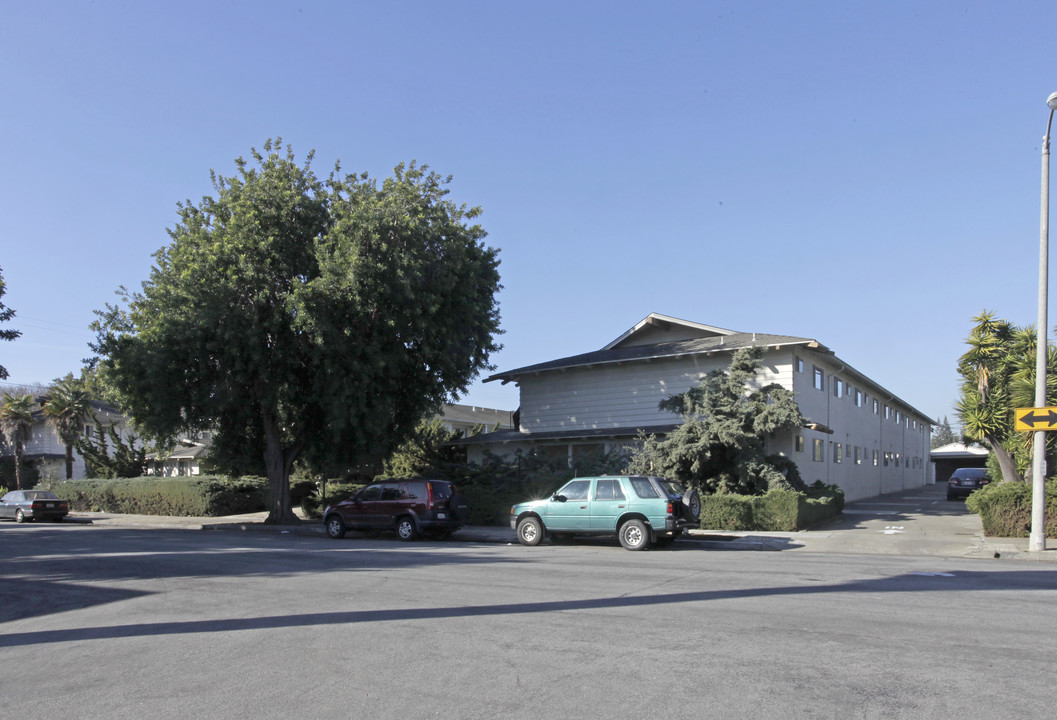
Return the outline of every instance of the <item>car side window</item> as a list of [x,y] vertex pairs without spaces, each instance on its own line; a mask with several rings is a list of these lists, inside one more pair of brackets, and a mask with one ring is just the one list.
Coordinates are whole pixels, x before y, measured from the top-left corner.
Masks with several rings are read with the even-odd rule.
[[379,499],[381,495],[381,486],[373,485],[365,488],[356,496],[358,500],[365,501],[375,501]]
[[425,482],[417,481],[412,482],[407,482],[403,484],[403,490],[401,494],[401,499],[408,500],[422,499],[426,497],[425,486]]
[[626,500],[625,496],[618,479],[601,479],[596,481],[596,485],[595,500]]
[[556,493],[563,496],[568,500],[584,500],[588,499],[588,495],[590,488],[590,480],[577,480],[569,483]]
[[381,486],[381,500],[386,501],[396,500],[400,499],[400,488],[399,484],[393,483],[387,483]]
[[653,484],[647,478],[632,478],[631,482],[633,490],[639,498],[647,499],[658,498],[659,496]]

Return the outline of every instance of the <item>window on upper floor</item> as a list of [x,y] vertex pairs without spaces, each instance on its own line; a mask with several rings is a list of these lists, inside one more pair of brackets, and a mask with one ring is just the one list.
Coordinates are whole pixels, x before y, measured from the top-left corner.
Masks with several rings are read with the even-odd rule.
[[857,407],[862,407],[864,404],[864,396],[861,390],[856,389],[855,394],[855,403]]
[[833,443],[833,462],[838,464],[842,463],[843,459],[843,447],[841,443]]
[[813,369],[813,384],[816,389],[821,390],[825,389],[823,370],[815,366]]
[[844,392],[844,381],[838,378],[834,378],[833,383],[834,393],[835,397],[839,398],[843,396]]
[[797,435],[795,439],[795,452],[803,452],[805,446],[804,437],[801,435]]
[[822,462],[824,457],[824,441],[817,438],[813,440],[813,462]]
[[795,357],[795,364],[797,372],[803,373],[805,369],[805,364],[803,359],[799,357]]

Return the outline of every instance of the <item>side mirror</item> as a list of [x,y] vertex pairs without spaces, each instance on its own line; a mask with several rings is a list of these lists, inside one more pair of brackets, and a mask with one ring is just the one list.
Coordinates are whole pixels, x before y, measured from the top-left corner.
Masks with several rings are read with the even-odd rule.
[[566,496],[558,494],[555,494],[551,499],[552,501],[559,502],[566,502],[567,500]]

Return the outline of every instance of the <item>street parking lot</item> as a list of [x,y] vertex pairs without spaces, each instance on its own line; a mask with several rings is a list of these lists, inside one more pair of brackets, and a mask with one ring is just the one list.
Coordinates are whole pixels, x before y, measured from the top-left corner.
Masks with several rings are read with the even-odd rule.
[[[0,526],[0,660],[5,667],[0,713],[4,717],[186,718],[373,717],[516,718],[663,715],[670,717],[1009,717],[1049,712],[1053,692],[1024,668],[1052,668],[1057,639],[1036,630],[1055,620],[1057,568],[1049,564],[950,558],[711,550],[691,543],[666,552],[627,553],[614,543],[591,542],[530,548],[499,543],[403,543],[390,539],[334,540],[294,535],[7,524]],[[32,685],[32,696],[7,690]]]

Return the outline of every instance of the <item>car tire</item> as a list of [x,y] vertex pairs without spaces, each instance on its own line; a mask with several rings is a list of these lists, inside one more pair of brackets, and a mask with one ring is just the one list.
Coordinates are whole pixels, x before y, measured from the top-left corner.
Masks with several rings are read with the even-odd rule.
[[18,509],[15,514],[15,519],[16,523],[23,523],[27,520],[22,510]]
[[526,546],[534,546],[539,545],[543,538],[544,534],[542,523],[536,517],[525,517],[517,523],[517,536],[520,543]]
[[700,495],[696,489],[690,489],[682,495],[683,515],[686,520],[696,523],[699,522],[701,513],[701,499]]
[[328,536],[335,539],[340,539],[344,537],[347,529],[342,519],[339,515],[329,515],[325,522],[325,526]]
[[409,516],[402,516],[396,520],[396,532],[398,537],[401,541],[408,542],[417,539],[419,535],[417,527],[413,519]]
[[646,524],[642,521],[637,519],[632,519],[625,522],[620,528],[618,534],[619,540],[621,544],[625,549],[635,551],[646,549],[650,544],[650,531]]

